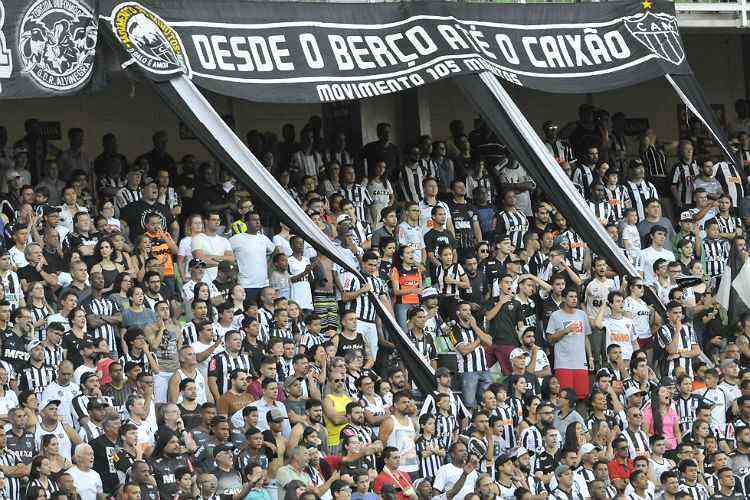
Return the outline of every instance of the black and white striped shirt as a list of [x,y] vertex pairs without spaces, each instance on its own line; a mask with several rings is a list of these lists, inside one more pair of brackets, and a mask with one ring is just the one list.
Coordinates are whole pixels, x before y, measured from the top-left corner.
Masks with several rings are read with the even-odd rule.
[[539,429],[535,426],[530,426],[523,430],[519,437],[520,445],[534,453],[541,453],[544,449],[543,437]]
[[690,433],[697,414],[697,409],[701,401],[700,395],[692,394],[686,399],[682,398],[682,396],[678,396],[675,401],[676,405],[676,409],[679,419],[679,423],[680,429],[683,435]]
[[[678,348],[682,350],[690,350],[694,344],[697,344],[695,333],[692,325],[686,324],[682,324],[679,334]],[[673,376],[674,370],[678,367],[682,367],[689,376],[693,377],[693,372],[691,359],[684,357],[678,356],[667,361],[667,371],[666,375]],[[672,341],[674,333],[674,328],[670,323],[661,327],[657,333],[657,337],[660,347],[664,350]]]
[[557,237],[568,244],[567,257],[571,265],[576,272],[580,274],[584,272],[584,267],[587,245],[584,241],[576,232],[571,229],[568,229]]
[[[92,297],[84,305],[84,309],[87,314],[99,316],[111,316],[119,313],[121,308],[113,301],[105,297],[99,298]],[[92,337],[97,340],[102,338],[106,339],[110,352],[116,356],[119,352],[117,337],[117,330],[116,326],[106,322],[92,330],[91,333]]]
[[198,333],[196,325],[194,321],[190,321],[183,326],[181,332],[183,341],[181,345],[187,346],[197,342],[198,338]]
[[64,351],[62,347],[58,346],[50,346],[46,344],[43,344],[44,358],[44,363],[45,365],[53,368],[57,368],[60,362],[64,361]]
[[55,480],[51,478],[48,479],[48,484],[46,487],[42,484],[41,480],[37,478],[30,481],[26,488],[27,494],[32,487],[39,487],[43,491],[47,498],[50,498],[51,494],[52,494],[60,490]]
[[23,290],[19,279],[17,273],[9,270],[4,276],[0,274],[0,279],[5,291],[5,300],[9,302],[11,311],[16,309],[19,307],[24,296]]
[[353,224],[352,229],[353,239],[357,246],[362,246],[364,242],[372,239],[372,229],[369,223],[364,219],[358,218],[356,222]]
[[515,447],[517,443],[517,439],[515,431],[516,425],[519,420],[514,410],[511,406],[500,406],[495,409],[495,413],[499,418],[503,426],[503,437],[509,448]]
[[[358,320],[370,323],[374,323],[377,316],[377,309],[369,292],[360,295],[354,300],[353,309],[357,316]],[[375,276],[364,274],[365,282],[371,286],[373,294],[378,297],[384,295],[388,295],[386,283],[380,278]],[[364,286],[357,276],[352,275],[346,290],[348,292],[355,292]],[[352,308],[351,304],[346,307]]]
[[720,229],[720,233],[729,233],[733,234],[737,232],[738,227],[742,227],[742,223],[740,219],[732,216],[725,217],[718,215],[715,218],[719,225]]
[[[6,476],[4,489],[0,491],[3,500],[20,500],[21,496],[21,484],[19,478],[15,477]],[[0,465],[10,467],[14,467],[20,463],[21,463],[19,459],[14,452],[10,451],[7,447],[6,449],[0,450]]]
[[405,201],[418,203],[423,198],[422,181],[427,175],[423,168],[416,162],[413,166],[405,165],[400,169],[398,183],[400,198]]
[[694,182],[695,178],[700,175],[700,169],[694,160],[688,164],[681,162],[675,165],[672,181],[672,185],[677,187],[679,198],[678,202],[681,207],[692,205],[693,201],[692,196],[693,196]]
[[409,339],[419,354],[426,360],[430,360],[437,359],[437,352],[432,337],[424,331],[421,332],[421,337],[417,338],[417,337],[411,328],[407,333]]
[[373,202],[367,189],[360,184],[355,183],[349,186],[342,183],[339,192],[347,201],[351,202],[354,207],[357,218],[360,221],[367,221],[369,212],[367,209]]
[[448,284],[444,282],[446,278],[458,280],[467,275],[461,265],[457,263],[455,263],[444,269],[443,264],[439,264],[435,270],[435,277],[433,284],[437,289],[441,297],[450,297],[459,298],[460,288],[455,284]]
[[594,176],[592,168],[589,165],[579,164],[573,174],[573,182],[578,184],[582,186],[584,190],[585,198],[589,199],[591,192],[591,185],[594,180]]
[[706,488],[701,484],[697,482],[692,486],[682,482],[679,487],[679,491],[687,492],[690,496],[691,500],[708,500],[709,494]]
[[605,226],[609,224],[613,224],[617,221],[614,214],[610,204],[608,200],[600,202],[589,201],[588,204],[589,207],[594,213],[598,222]]
[[629,449],[629,458],[634,459],[638,456],[650,453],[649,437],[641,430],[634,431],[630,429],[626,429],[619,435],[627,441]]
[[459,427],[458,421],[454,415],[450,414],[445,414],[438,412],[435,416],[435,435],[441,447],[442,448],[447,450],[453,443],[453,437]]
[[550,152],[555,158],[559,162],[565,161],[569,162],[574,159],[573,153],[572,149],[568,143],[560,140],[557,140],[553,142],[546,142],[545,140],[545,145]]
[[140,188],[134,190],[129,188],[127,185],[119,190],[115,196],[115,204],[118,209],[122,209],[129,204],[139,200],[143,197]]
[[208,369],[208,377],[215,377],[219,394],[223,396],[231,387],[230,373],[235,370],[241,369],[252,375],[256,373],[254,366],[248,354],[244,353],[240,353],[233,357],[225,351],[218,354],[213,355],[210,361]]
[[722,275],[726,267],[729,258],[730,246],[729,242],[722,238],[714,238],[716,239],[705,238],[702,242],[702,258],[706,265],[706,273],[711,279]]
[[43,364],[39,368],[32,365],[27,366],[20,374],[20,386],[21,390],[33,391],[37,396],[37,398],[41,400],[41,396],[44,389],[52,382],[56,379],[56,368],[54,367]]
[[[456,349],[458,361],[458,373],[464,373],[488,370],[485,351],[484,347],[480,344],[473,350],[464,355],[459,352],[457,348]],[[456,345],[463,344],[471,344],[477,340],[476,332],[470,327],[466,327],[455,321],[444,324],[444,328],[451,329],[453,337],[457,340]]]
[[629,201],[627,192],[624,186],[617,184],[613,186],[605,185],[605,192],[610,206],[613,213],[613,217],[615,221],[619,221],[623,219],[627,201]]
[[641,158],[644,164],[646,174],[650,179],[660,181],[666,180],[668,176],[666,161],[666,156],[664,152],[653,145],[649,145],[641,155]]
[[432,177],[436,179],[438,178],[438,174],[437,165],[436,161],[431,157],[423,157],[418,160],[418,163],[427,176],[425,177]]
[[416,451],[419,458],[420,473],[422,478],[434,478],[436,475],[438,470],[443,464],[443,460],[438,454],[433,453],[428,456],[425,455],[425,451],[430,447],[434,450],[438,450],[442,448],[438,439],[434,437],[427,439],[423,436],[421,436],[415,441]]
[[[37,307],[31,304],[29,308],[31,315],[32,324],[35,324],[41,320],[47,318],[52,312],[49,307]],[[36,338],[40,341],[44,341],[46,338],[47,322],[45,321],[36,330]]]
[[659,199],[659,194],[656,188],[652,183],[642,179],[640,182],[636,183],[632,181],[628,181],[625,186],[631,202],[631,207],[635,209],[638,215],[638,220],[641,221],[645,219],[645,205],[646,201],[652,198]]
[[510,237],[516,251],[520,251],[523,247],[523,237],[529,228],[528,217],[520,210],[516,209],[512,211],[502,210],[497,215],[497,223],[495,233],[499,235],[506,234]]

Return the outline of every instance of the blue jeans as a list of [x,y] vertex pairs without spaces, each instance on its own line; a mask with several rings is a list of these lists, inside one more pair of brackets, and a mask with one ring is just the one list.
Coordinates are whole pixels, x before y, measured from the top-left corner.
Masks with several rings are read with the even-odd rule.
[[471,409],[476,405],[478,388],[482,392],[492,383],[492,379],[490,375],[489,371],[477,371],[457,374],[461,379],[463,399],[466,406]]
[[415,306],[414,304],[403,304],[397,303],[394,307],[394,311],[396,319],[399,325],[406,333],[407,329],[407,314],[408,310]]

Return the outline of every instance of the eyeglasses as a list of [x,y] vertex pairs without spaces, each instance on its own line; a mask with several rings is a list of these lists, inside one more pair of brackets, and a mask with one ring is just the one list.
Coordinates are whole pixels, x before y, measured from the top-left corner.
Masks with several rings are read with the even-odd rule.
[[344,379],[334,379],[333,382],[335,383],[339,383],[344,381]]

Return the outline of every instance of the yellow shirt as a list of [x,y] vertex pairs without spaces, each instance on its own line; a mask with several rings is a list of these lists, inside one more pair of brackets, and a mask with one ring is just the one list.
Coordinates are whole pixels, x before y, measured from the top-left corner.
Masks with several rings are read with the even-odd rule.
[[[335,446],[339,444],[340,440],[340,430],[348,423],[346,422],[339,425],[336,425],[327,418],[325,420],[325,426],[328,433],[328,446]],[[332,401],[336,412],[343,414],[346,412],[346,407],[348,403],[352,402],[352,400],[348,395],[338,396],[330,394],[325,397]]]

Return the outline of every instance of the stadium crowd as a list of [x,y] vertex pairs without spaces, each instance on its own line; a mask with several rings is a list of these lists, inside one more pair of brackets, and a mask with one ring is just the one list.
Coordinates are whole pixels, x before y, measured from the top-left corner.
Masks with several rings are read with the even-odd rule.
[[[604,500],[746,498],[750,493],[750,314],[734,311],[729,321],[715,297],[723,272],[740,270],[749,252],[744,228],[750,216],[746,167],[750,161],[750,103],[741,100],[731,130],[738,166],[722,160],[694,127],[677,141],[661,141],[650,128],[631,135],[625,115],[582,104],[577,122],[543,124],[539,130],[561,169],[548,175],[568,175],[603,226],[639,273],[629,278],[615,273],[555,207],[556,194],[541,192],[520,164],[479,120],[471,132],[455,120],[445,141],[424,136],[404,149],[391,141],[389,123],[376,125],[378,140],[352,151],[343,132],[324,137],[318,116],[298,132],[288,123],[280,134],[251,130],[246,136],[247,145],[365,279],[361,280],[316,251],[220,165],[187,154],[175,161],[166,131],[154,132],[152,150],[126,159],[111,132],[102,137],[99,156],[87,157],[83,130],[72,127],[62,149],[43,136],[38,120],[28,119],[25,136],[11,139],[0,126],[0,343],[0,490],[6,500],[273,499]],[[405,338],[435,372],[435,391],[417,387],[399,353]],[[380,319],[375,298],[396,317],[406,335],[402,340]]]

